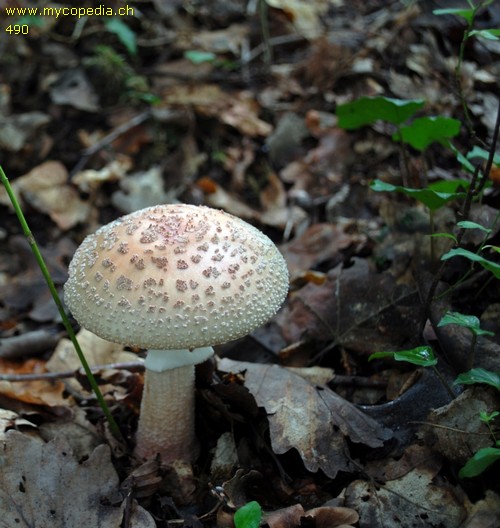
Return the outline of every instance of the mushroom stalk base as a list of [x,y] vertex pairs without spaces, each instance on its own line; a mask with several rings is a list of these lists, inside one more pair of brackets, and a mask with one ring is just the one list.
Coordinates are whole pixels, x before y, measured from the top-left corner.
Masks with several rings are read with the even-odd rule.
[[145,371],[144,389],[141,404],[141,410],[136,437],[135,455],[142,459],[150,459],[159,454],[163,463],[168,463],[181,459],[187,461],[192,459],[195,446],[194,421],[194,387],[195,369],[194,364],[162,372],[157,372],[150,370]]
[[213,355],[213,349],[208,347],[193,350],[175,351],[171,358],[177,358],[174,362],[165,365],[162,358],[169,356],[170,351],[164,350],[150,350],[145,362],[146,366],[140,416],[136,436],[136,443],[135,454],[139,459],[151,459],[160,454],[162,464],[168,464],[176,460],[190,462],[194,459],[196,447],[195,430],[195,393],[194,389],[195,375],[195,364],[200,363]]

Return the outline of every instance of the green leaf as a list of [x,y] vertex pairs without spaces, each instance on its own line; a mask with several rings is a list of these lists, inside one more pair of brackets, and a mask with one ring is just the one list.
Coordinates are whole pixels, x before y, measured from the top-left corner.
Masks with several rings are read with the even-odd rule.
[[482,225],[472,221],[459,221],[461,222],[457,222],[457,226],[462,228],[465,229],[478,229],[488,234],[492,232],[492,230],[483,226]]
[[500,34],[500,29],[484,29],[480,30],[475,30],[471,31],[468,35],[469,37],[474,36],[482,37],[487,39],[490,40],[499,40]]
[[425,101],[420,99],[410,100],[405,100],[395,99],[379,96],[373,97],[362,97],[354,101],[337,106],[336,112],[338,117],[338,127],[346,129],[354,129],[371,124],[379,120],[386,121],[393,124],[398,125],[410,118],[418,110],[423,107]]
[[439,238],[449,238],[455,242],[456,244],[458,241],[456,237],[456,236],[451,233],[441,232],[443,233],[433,233],[429,235],[430,237]]
[[439,9],[433,10],[433,14],[438,16],[443,15],[453,15],[458,16],[463,18],[470,24],[473,20],[475,12],[475,9],[450,8],[443,9]]
[[27,25],[31,27],[35,27],[42,28],[48,23],[46,22],[48,21],[44,20],[44,17],[32,15],[25,15],[17,19],[16,23],[20,25]]
[[262,517],[262,510],[258,502],[252,501],[243,506],[236,511],[234,515],[234,524],[236,528],[258,528]]
[[201,64],[207,62],[213,62],[216,58],[215,53],[198,50],[188,50],[184,52],[184,57],[189,60],[194,64]]
[[401,127],[400,132],[393,135],[393,139],[396,141],[402,140],[417,150],[421,151],[425,150],[428,146],[435,142],[448,146],[448,139],[454,137],[459,134],[461,123],[457,120],[452,118],[448,118],[440,116],[432,116],[430,117],[424,117],[415,119],[412,123]]
[[369,360],[381,358],[391,357],[397,361],[404,361],[415,365],[427,367],[432,366],[437,364],[437,360],[431,347],[427,346],[423,346],[408,350],[395,352],[377,352],[370,355]]
[[469,186],[468,182],[462,180],[458,180],[438,182],[430,185],[426,188],[420,189],[413,189],[401,186],[397,186],[378,180],[374,180],[370,186],[371,189],[378,192],[401,192],[421,202],[432,210],[438,209],[451,200],[464,197],[465,193],[455,191],[461,186]]
[[446,260],[456,256],[461,256],[466,258],[472,261],[477,262],[484,268],[492,272],[497,279],[500,279],[500,264],[489,260],[477,254],[462,248],[456,248],[449,251],[441,256],[441,260]]
[[492,413],[488,413],[485,411],[480,411],[480,420],[485,423],[487,424],[489,423],[498,416],[500,415],[500,411],[493,411]]
[[496,372],[489,371],[481,368],[475,368],[459,375],[454,382],[455,385],[459,384],[463,384],[468,385],[481,383],[490,385],[500,390],[500,373]]
[[475,169],[474,165],[469,161],[468,157],[464,156],[451,142],[447,145],[455,154],[457,161],[461,164],[464,169],[471,173],[474,173]]
[[474,454],[459,471],[459,478],[468,478],[477,476],[484,472],[489,466],[500,459],[500,449],[496,447],[487,447],[481,449]]
[[482,335],[488,335],[492,336],[495,334],[493,332],[481,329],[479,320],[476,316],[470,315],[465,315],[458,312],[453,312],[449,311],[442,317],[437,326],[440,327],[445,326],[451,324],[455,324],[466,328],[470,331],[477,336]]
[[[490,153],[486,150],[480,147],[476,146],[472,150],[467,153],[466,157],[468,160],[478,158],[485,160],[485,161],[489,159]],[[495,165],[500,166],[500,154],[495,153],[493,161]]]
[[136,36],[135,32],[130,29],[123,21],[116,17],[105,21],[104,23],[108,32],[114,33],[127,50],[133,56],[137,54],[137,45]]

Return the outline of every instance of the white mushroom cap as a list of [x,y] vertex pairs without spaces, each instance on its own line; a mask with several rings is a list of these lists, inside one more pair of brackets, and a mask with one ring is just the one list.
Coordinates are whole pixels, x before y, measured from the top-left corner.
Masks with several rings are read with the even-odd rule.
[[86,238],[76,252],[69,266],[69,278],[64,288],[65,300],[76,320],[87,329],[107,340],[145,348],[168,349],[193,348],[223,343],[245,335],[266,322],[281,306],[288,292],[288,274],[285,261],[272,241],[253,226],[225,212],[202,206],[176,204],[150,207],[119,218]]

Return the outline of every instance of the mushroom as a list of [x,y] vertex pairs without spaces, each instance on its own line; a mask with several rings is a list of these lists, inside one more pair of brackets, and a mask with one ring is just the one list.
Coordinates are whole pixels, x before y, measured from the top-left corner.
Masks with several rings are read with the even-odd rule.
[[66,303],[80,325],[107,340],[149,349],[145,362],[144,387],[134,453],[141,459],[148,459],[159,454],[165,463],[181,460],[189,463],[193,459],[196,445],[194,430],[194,366],[213,355],[212,346],[244,336],[263,324],[279,309],[288,292],[288,272],[284,258],[270,239],[253,226],[225,212],[202,206],[176,204],[150,207],[119,218],[86,237],[76,252],[69,266],[69,277],[64,289]]

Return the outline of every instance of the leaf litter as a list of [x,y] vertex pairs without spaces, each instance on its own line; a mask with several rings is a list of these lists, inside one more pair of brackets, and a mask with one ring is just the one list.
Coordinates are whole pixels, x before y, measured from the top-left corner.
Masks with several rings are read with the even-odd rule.
[[[131,457],[142,383],[141,369],[121,366],[141,363],[137,353],[80,334],[92,364],[104,365],[97,376],[125,439],[112,438],[63,335],[61,324],[2,189],[0,238],[0,462],[0,509],[4,526],[182,526],[231,526],[235,509],[258,499],[268,526],[497,526],[500,522],[499,488],[486,473],[483,493],[457,475],[458,465],[489,439],[477,412],[498,409],[498,394],[478,386],[450,404],[434,374],[366,359],[373,351],[406,349],[417,344],[431,247],[426,238],[430,216],[422,206],[367,190],[374,178],[397,186],[403,169],[413,181],[456,178],[457,166],[453,155],[430,145],[421,157],[412,152],[406,168],[391,137],[395,130],[379,122],[354,132],[339,128],[335,107],[363,96],[385,96],[426,100],[425,115],[442,115],[466,121],[458,93],[451,88],[463,25],[457,17],[435,17],[425,4],[367,2],[270,0],[262,3],[212,1],[186,8],[183,2],[141,2],[141,18],[124,19],[137,43],[136,55],[128,61],[131,50],[96,17],[77,27],[76,20],[48,20],[25,36],[0,41],[0,161],[9,176],[59,289],[65,280],[67,264],[84,235],[125,212],[154,203],[179,201],[217,206],[258,225],[278,242],[290,268],[292,290],[282,310],[271,323],[249,337],[217,348],[221,359],[198,370],[198,432],[200,455],[191,475],[178,467],[166,472],[155,461],[141,466]],[[459,295],[437,302],[424,334],[441,347],[442,358],[460,364],[471,342],[465,333],[436,325],[445,311],[473,310],[490,331],[498,331],[497,286],[481,289],[483,276],[478,272],[462,285]],[[499,49],[494,41],[470,40],[462,66],[463,89],[470,107],[470,118],[487,142],[495,127]],[[491,224],[499,205],[495,188],[473,210],[473,219]],[[481,339],[476,356],[491,369],[498,370],[498,339]],[[443,232],[454,228],[453,202],[433,219]],[[499,25],[498,5],[491,4],[478,17],[480,27]],[[443,279],[451,284],[466,269],[456,258]],[[464,239],[471,250],[484,241],[476,231]],[[465,135],[456,139],[462,150],[468,146]]]

